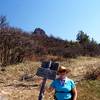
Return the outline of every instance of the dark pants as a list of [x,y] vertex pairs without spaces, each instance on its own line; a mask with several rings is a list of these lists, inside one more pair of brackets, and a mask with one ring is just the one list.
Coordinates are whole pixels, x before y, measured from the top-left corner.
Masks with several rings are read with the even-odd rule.
[[[63,99],[66,100],[73,100],[71,99]],[[57,100],[56,98],[55,100]]]

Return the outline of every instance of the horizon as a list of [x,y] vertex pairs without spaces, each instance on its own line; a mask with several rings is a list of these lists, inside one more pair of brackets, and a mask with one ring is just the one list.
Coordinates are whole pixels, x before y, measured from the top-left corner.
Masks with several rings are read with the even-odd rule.
[[40,28],[44,30],[48,36],[53,35],[54,37],[58,37],[62,39],[71,41],[76,41],[76,36],[80,30],[81,30],[88,35],[89,35],[90,39],[93,38],[96,42],[100,43],[99,34],[100,30],[99,29],[100,24],[99,20],[100,14],[99,9],[100,11],[100,5],[99,7],[100,1],[98,0],[83,0],[85,1],[75,0],[77,1],[72,0],[70,1],[66,0],[60,1],[62,0],[49,0],[51,1],[43,0],[20,0],[0,0],[1,1],[0,6],[0,15],[3,15],[7,17],[7,21],[9,22],[10,26],[16,27],[21,29],[27,32],[31,32],[35,30],[35,28]]

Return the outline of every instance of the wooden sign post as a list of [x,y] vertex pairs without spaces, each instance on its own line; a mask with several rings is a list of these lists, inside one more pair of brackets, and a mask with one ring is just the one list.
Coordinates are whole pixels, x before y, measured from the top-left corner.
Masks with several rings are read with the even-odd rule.
[[44,95],[45,89],[44,91],[46,82],[47,79],[45,77],[42,82],[41,88],[40,91],[38,100],[42,100],[42,99]]
[[42,100],[43,96],[44,96],[45,88],[46,80],[49,79],[54,80],[56,78],[56,74],[59,64],[51,61],[47,62],[42,62],[42,66],[39,68],[38,69],[36,75],[43,77],[43,81],[42,81],[39,95],[38,100]]

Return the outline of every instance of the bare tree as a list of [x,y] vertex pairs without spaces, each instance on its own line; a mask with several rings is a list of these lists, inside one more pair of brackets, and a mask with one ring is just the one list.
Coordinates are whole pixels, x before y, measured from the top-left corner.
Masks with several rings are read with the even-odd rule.
[[4,27],[8,26],[8,23],[6,19],[6,16],[0,16],[0,29]]

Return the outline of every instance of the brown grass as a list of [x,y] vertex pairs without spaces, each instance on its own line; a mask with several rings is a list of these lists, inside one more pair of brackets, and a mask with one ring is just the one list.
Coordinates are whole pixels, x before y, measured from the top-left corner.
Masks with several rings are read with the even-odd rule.
[[[38,67],[39,67],[41,63],[39,62],[31,62],[27,61],[25,62],[20,64],[9,66],[7,66],[6,70],[2,72],[1,70],[0,73],[0,98],[5,98],[5,100],[38,100],[38,97],[41,84],[42,78],[35,75],[36,72]],[[80,76],[84,76],[87,71],[91,68],[95,69],[100,67],[99,61],[100,63],[100,58],[82,57],[78,57],[80,58],[67,60],[65,61],[59,62],[61,66],[62,65],[63,65],[71,69],[71,73],[69,75],[72,79],[77,80],[75,81],[79,80]],[[80,81],[77,85],[78,91],[78,100],[99,100],[98,97],[100,96],[96,95],[96,96],[94,95],[95,94],[99,91],[100,91],[100,89],[98,84],[100,83],[99,79],[98,81],[93,82],[93,81],[89,83],[89,81],[87,84],[87,81],[82,81],[80,84]],[[49,93],[45,92],[45,95],[44,100],[53,100],[53,95],[50,95],[53,93]],[[26,80],[20,81],[20,78],[24,75],[30,75],[34,78],[30,78],[29,80]],[[86,91],[90,94],[88,95],[90,95],[92,90],[93,90],[96,92],[92,92],[95,93],[93,94],[90,96],[89,97],[87,96]],[[47,87],[50,85],[51,81],[52,80],[48,80],[46,84],[46,88]],[[99,88],[97,91],[96,90],[96,88]],[[91,87],[94,86],[93,88]],[[93,98],[92,97],[92,95],[93,95]],[[82,97],[83,99],[80,98]],[[86,83],[86,87],[85,85]]]

